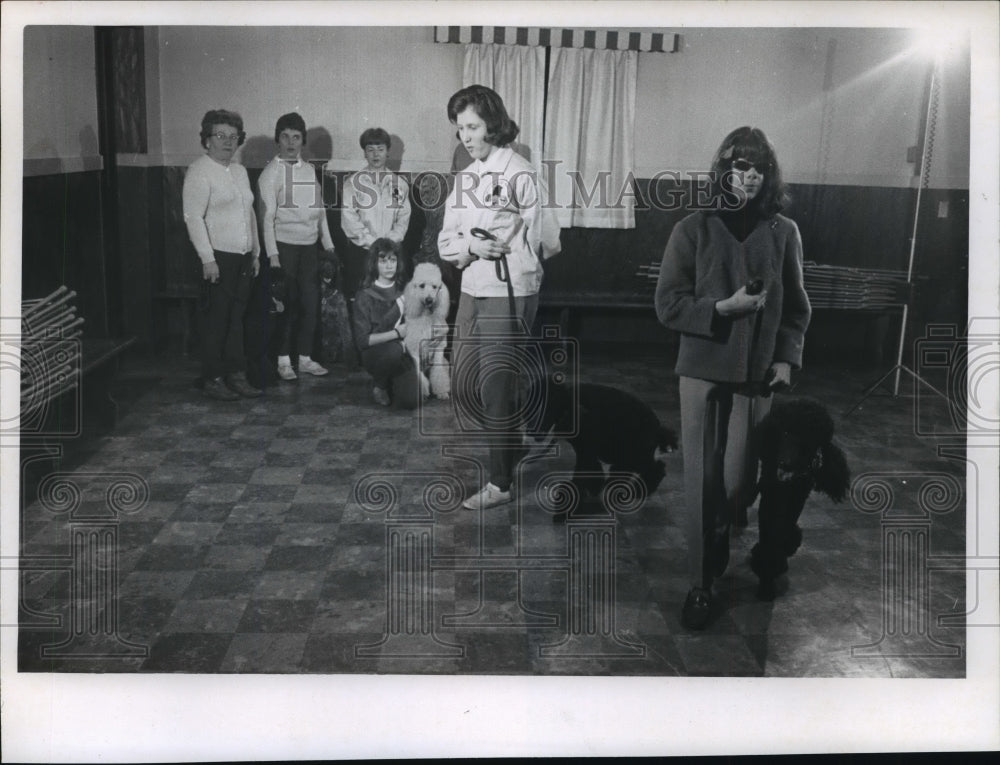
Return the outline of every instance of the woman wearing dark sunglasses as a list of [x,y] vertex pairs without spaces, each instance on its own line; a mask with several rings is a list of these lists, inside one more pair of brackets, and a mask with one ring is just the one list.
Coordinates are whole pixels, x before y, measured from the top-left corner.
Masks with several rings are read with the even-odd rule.
[[686,506],[685,527],[692,587],[682,609],[682,624],[691,629],[703,629],[713,616],[712,581],[723,574],[728,563],[730,525],[752,500],[757,462],[750,438],[755,424],[768,413],[772,392],[790,384],[791,370],[801,366],[804,336],[812,312],[803,286],[801,238],[796,223],[780,214],[787,200],[776,155],[763,131],[743,126],[727,135],[712,162],[713,209],[696,211],[676,224],[666,246],[654,299],[658,318],[665,326],[681,334],[676,370],[679,380]]

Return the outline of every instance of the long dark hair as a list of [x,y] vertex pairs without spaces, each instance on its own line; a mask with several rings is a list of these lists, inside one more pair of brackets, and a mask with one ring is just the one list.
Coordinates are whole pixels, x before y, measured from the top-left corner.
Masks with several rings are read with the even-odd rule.
[[749,208],[765,218],[771,217],[785,208],[790,201],[774,148],[761,129],[745,125],[734,130],[726,136],[716,152],[712,162],[713,198],[721,200],[734,198],[731,184],[733,160],[744,159],[752,163],[763,175],[763,182],[760,191],[750,203]]
[[519,133],[519,127],[510,117],[501,98],[493,89],[480,85],[472,85],[455,92],[448,101],[447,110],[449,121],[455,123],[459,114],[471,107],[484,122],[487,129],[485,140],[494,146],[502,147],[512,142]]
[[394,281],[396,287],[401,289],[405,283],[406,277],[402,260],[402,248],[399,242],[383,237],[375,240],[370,247],[366,264],[367,269],[363,287],[372,286],[378,277],[378,259],[391,255],[396,258],[397,266]]

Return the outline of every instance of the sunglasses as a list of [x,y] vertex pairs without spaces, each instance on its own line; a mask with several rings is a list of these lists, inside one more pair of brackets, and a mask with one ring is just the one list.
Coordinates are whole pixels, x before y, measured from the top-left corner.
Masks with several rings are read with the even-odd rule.
[[739,172],[747,172],[752,169],[756,170],[760,174],[765,174],[770,167],[768,163],[755,163],[743,158],[732,160],[731,168]]

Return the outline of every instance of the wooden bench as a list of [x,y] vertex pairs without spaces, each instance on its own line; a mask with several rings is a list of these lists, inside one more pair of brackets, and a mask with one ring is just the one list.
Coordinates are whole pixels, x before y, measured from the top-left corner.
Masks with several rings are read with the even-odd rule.
[[[44,435],[78,436],[81,432],[84,417],[98,419],[103,426],[112,427],[117,420],[117,405],[109,390],[121,354],[135,342],[135,338],[83,338],[84,319],[78,315],[73,301],[77,294],[63,286],[47,297],[22,302],[21,337],[21,436]],[[72,391],[78,392],[76,411],[54,418],[50,416],[54,404]],[[54,429],[46,426],[55,418]]]
[[[646,266],[640,266],[631,283],[633,289],[627,292],[595,289],[586,289],[571,292],[552,287],[544,282],[539,297],[539,309],[550,309],[558,311],[558,322],[562,337],[579,338],[582,313],[589,311],[602,311],[632,313],[646,313],[655,319],[654,302],[655,274],[651,282],[647,277]],[[660,263],[655,263],[657,274]]]
[[[804,284],[814,312],[849,312],[861,322],[865,359],[875,363],[881,360],[881,347],[884,341],[889,317],[899,312],[908,299],[913,285],[907,283],[905,272],[824,265],[808,261],[803,266]],[[579,337],[582,314],[588,311],[616,311],[632,313],[645,313],[655,318],[655,289],[662,261],[658,258],[647,263],[639,264],[627,290],[608,291],[585,289],[572,292],[555,288],[544,282],[539,300],[540,307],[559,311],[559,330],[564,337]]]

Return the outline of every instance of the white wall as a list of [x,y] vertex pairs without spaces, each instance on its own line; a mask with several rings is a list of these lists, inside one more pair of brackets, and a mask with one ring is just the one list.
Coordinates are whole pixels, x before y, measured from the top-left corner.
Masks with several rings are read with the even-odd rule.
[[[401,139],[402,170],[449,170],[455,137],[446,115],[447,98],[461,86],[462,46],[434,43],[431,27],[270,27],[161,27],[159,31],[160,106],[162,118],[162,141],[165,164],[186,164],[199,155],[198,131],[202,115],[211,108],[229,108],[243,115],[248,140],[262,137],[272,142],[266,151],[273,156],[273,124],[282,113],[299,111],[311,131],[317,127],[328,131],[335,167],[353,169],[364,165],[358,139],[364,128],[380,126]],[[256,149],[246,164],[262,164]]]
[[[887,29],[685,29],[681,54],[640,56],[637,96],[636,155],[637,175],[648,177],[668,168],[682,172],[707,169],[715,149],[730,129],[747,124],[762,128],[775,146],[787,180],[794,182],[906,187],[912,184],[914,166],[906,161],[906,148],[916,144],[924,116],[923,105],[932,58],[927,51],[913,48],[914,37],[907,31]],[[944,63],[939,116],[931,176],[931,186],[960,188],[968,186],[969,126],[969,63],[967,47],[954,52]]]
[[24,174],[32,175],[100,169],[102,165],[98,144],[97,99],[95,61],[95,40],[93,27],[45,26],[26,26],[24,33],[24,69],[23,146]]
[[[907,187],[916,182],[905,150],[917,142],[930,59],[907,31],[883,29],[684,29],[680,54],[640,54],[637,94],[636,175],[647,177],[664,170],[704,171],[721,137],[740,124],[762,127],[775,144],[788,181]],[[151,164],[186,165],[199,155],[198,132],[201,116],[210,108],[232,108],[243,114],[250,139],[247,164],[262,164],[270,153],[275,119],[284,112],[298,110],[310,126],[329,133],[315,141],[315,149],[331,156],[338,169],[358,168],[362,162],[357,139],[363,128],[379,125],[400,138],[402,170],[449,169],[455,139],[444,110],[448,96],[461,85],[462,45],[435,44],[431,27],[405,27],[163,27],[146,29],[146,51],[149,157],[118,159]],[[25,31],[25,172],[55,172],[100,167],[97,145],[97,110],[92,27],[34,26]],[[968,186],[969,128],[969,52],[964,46],[944,60],[930,185],[944,189]]]

